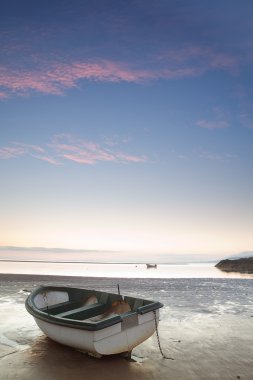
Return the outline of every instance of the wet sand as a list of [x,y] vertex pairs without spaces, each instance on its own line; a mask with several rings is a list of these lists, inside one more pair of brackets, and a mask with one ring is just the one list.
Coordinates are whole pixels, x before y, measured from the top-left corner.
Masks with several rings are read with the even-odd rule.
[[[16,276],[0,275],[1,290],[0,299],[1,310],[0,317],[0,380],[14,379],[21,380],[29,380],[88,379],[101,380],[128,379],[153,380],[157,379],[188,380],[236,379],[253,380],[253,300],[252,296],[253,282],[243,282],[233,283],[234,288],[241,290],[235,295],[233,288],[229,295],[226,290],[219,300],[217,292],[212,299],[210,295],[216,290],[210,287],[210,293],[199,286],[199,297],[208,301],[212,308],[201,311],[200,306],[192,298],[192,309],[186,308],[189,296],[194,294],[183,290],[189,287],[191,283],[183,282],[185,288],[180,288],[181,299],[172,290],[164,292],[163,287],[168,286],[163,281],[151,283],[147,280],[139,280],[139,288],[144,296],[147,284],[154,288],[155,300],[160,293],[165,306],[165,312],[161,313],[159,332],[164,353],[173,359],[163,359],[159,351],[155,334],[145,342],[133,350],[132,362],[118,356],[99,359],[92,358],[71,348],[58,344],[45,337],[37,327],[33,319],[26,311],[24,307],[24,301],[27,295],[25,289],[32,289],[35,285],[45,283],[70,284],[84,286],[83,281],[91,288],[100,282],[104,288],[114,287],[113,279],[84,279],[56,277]],[[133,280],[125,280],[122,286],[130,292],[134,292]],[[215,283],[216,287],[220,285],[224,289],[227,282]]]

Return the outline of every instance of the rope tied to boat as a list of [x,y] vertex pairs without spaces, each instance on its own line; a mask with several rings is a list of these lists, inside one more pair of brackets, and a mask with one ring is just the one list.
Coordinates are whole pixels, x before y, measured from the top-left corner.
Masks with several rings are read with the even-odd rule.
[[154,313],[154,317],[156,330],[157,341],[160,352],[163,358],[163,359],[174,360],[175,360],[174,358],[166,356],[163,351],[162,349],[159,335],[158,326],[156,311],[155,309],[153,312]]

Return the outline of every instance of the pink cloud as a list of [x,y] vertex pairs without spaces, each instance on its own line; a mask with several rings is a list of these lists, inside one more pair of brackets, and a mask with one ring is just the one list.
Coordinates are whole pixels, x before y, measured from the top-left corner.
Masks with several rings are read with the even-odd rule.
[[145,156],[139,156],[139,157],[127,154],[121,152],[117,152],[116,155],[117,159],[123,161],[127,162],[131,162],[138,163],[145,162],[147,161],[147,157]]
[[44,151],[45,150],[41,147],[36,145],[30,144],[26,144],[18,142],[13,142],[13,144],[17,146],[19,148],[24,150],[24,152],[33,151],[40,153],[43,153]]
[[0,159],[8,159],[17,157],[25,154],[26,152],[27,151],[23,148],[21,147],[17,147],[9,146],[11,147],[6,147],[0,148]]
[[91,142],[73,138],[72,136],[61,135],[55,137],[53,143],[49,145],[55,151],[59,157],[76,162],[80,164],[94,164],[100,161],[107,162],[111,161],[118,162],[144,162],[148,160],[144,157],[136,156],[127,154],[123,152],[113,151],[111,146],[109,150],[106,142],[103,147],[99,144]]
[[11,92],[20,93],[25,93],[32,90],[42,93],[55,94],[62,94],[64,89],[77,86],[78,81],[85,79],[88,80],[110,82],[137,82],[148,79],[152,79],[156,77],[152,72],[141,70],[133,70],[122,64],[106,61],[102,61],[98,63],[87,63],[79,62],[67,64],[60,63],[51,65],[52,66],[45,69],[41,68],[36,71],[15,70],[4,67],[0,67],[0,86],[7,89]]
[[58,165],[59,164],[57,160],[56,160],[52,157],[46,155],[45,149],[39,146],[30,144],[26,144],[17,142],[13,142],[12,145],[6,147],[0,148],[0,159],[7,159],[16,158],[22,156],[28,155],[37,159],[46,161],[52,164]]
[[96,143],[75,138],[75,137],[67,135],[61,135],[53,137],[51,143],[44,147],[16,142],[7,147],[0,148],[0,159],[9,159],[26,155],[37,159],[42,160],[54,165],[62,165],[64,161],[69,160],[81,164],[91,165],[100,162],[104,162],[137,163],[146,162],[147,158],[143,156],[132,155],[125,152],[113,150],[115,147],[108,149],[108,146],[104,143],[103,145]]
[[35,158],[49,163],[55,165],[62,165],[62,163],[52,157],[44,155],[37,155],[31,154],[31,156]]
[[3,90],[0,93],[0,98],[5,98],[8,96],[7,92],[11,93],[24,94],[34,91],[41,93],[58,95],[63,94],[66,89],[76,87],[81,80],[87,80],[105,82],[125,82],[140,83],[144,81],[163,79],[172,80],[201,75],[209,70],[223,69],[233,71],[237,68],[237,60],[233,57],[222,53],[218,53],[208,48],[198,47],[185,47],[177,50],[171,50],[158,56],[153,58],[150,62],[144,62],[148,69],[138,68],[126,63],[107,60],[87,61],[85,62],[81,61],[66,63],[57,62],[51,63],[37,64],[36,69],[31,70],[25,69],[16,69],[4,66],[0,67],[0,86]]
[[[81,164],[93,164],[99,161],[115,161],[115,157],[113,154],[106,151],[99,147],[98,146],[96,150],[93,149],[91,150],[87,148],[83,147],[76,147],[74,150],[74,147],[66,147],[62,149],[57,148],[59,156],[65,159],[71,160]],[[67,152],[71,151],[71,153]]]
[[0,92],[0,99],[4,99],[8,98],[8,95],[6,93],[2,92]]

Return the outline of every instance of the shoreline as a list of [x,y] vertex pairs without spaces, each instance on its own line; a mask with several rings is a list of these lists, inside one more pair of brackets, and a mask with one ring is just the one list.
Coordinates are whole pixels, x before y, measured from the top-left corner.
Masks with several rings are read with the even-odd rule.
[[[41,274],[3,273],[0,272],[0,281],[5,281],[5,280],[13,282],[27,281],[31,282],[39,279],[42,281],[48,281],[52,280],[53,282],[60,281],[68,281],[72,280],[76,282],[76,281],[80,280],[95,280],[99,281],[108,280],[114,281],[115,280],[119,280],[123,282],[137,280],[137,281],[146,280],[156,281],[167,280],[182,280],[193,279],[195,278],[189,277],[133,277],[116,277],[107,276],[109,277],[103,276],[85,276],[87,275],[82,276],[78,275],[74,276],[73,275],[51,274]],[[213,277],[196,277],[195,279],[199,279],[204,280],[204,279],[213,280],[243,280],[248,281],[253,280],[253,276],[251,277],[234,277],[229,278],[223,277],[219,278]]]
[[[239,375],[242,380],[252,380],[253,366],[253,289],[253,281],[232,279],[233,280],[173,279],[133,279],[106,278],[44,275],[10,274],[0,274],[0,303],[1,307],[0,322],[0,380],[12,379],[27,380],[67,380],[73,377],[77,380],[89,379],[100,380],[116,380],[120,376],[122,380],[236,380]],[[118,279],[120,279],[122,294],[137,293],[144,296],[149,294],[152,298],[161,300],[165,307],[161,309],[159,333],[162,348],[166,356],[176,360],[166,360],[161,357],[157,343],[156,334],[134,349],[132,362],[117,356],[96,359],[73,349],[56,343],[44,336],[25,309],[24,302],[27,296],[27,289],[31,289],[40,283],[47,282],[65,284],[73,283],[73,286],[112,289],[116,292]]]
[[[60,275],[54,274],[56,275],[32,274],[24,274],[4,273],[0,273],[0,281],[3,280],[3,281],[7,279],[9,281],[15,282],[20,281],[31,281],[31,282],[37,279],[44,281],[52,280],[54,282],[58,280],[63,281],[71,280],[71,279],[76,281],[78,280],[91,279],[97,279],[98,277],[94,277],[90,276],[91,277],[84,276]],[[98,278],[101,279],[105,279],[110,278],[108,277],[100,277]],[[110,277],[111,280],[112,278]]]

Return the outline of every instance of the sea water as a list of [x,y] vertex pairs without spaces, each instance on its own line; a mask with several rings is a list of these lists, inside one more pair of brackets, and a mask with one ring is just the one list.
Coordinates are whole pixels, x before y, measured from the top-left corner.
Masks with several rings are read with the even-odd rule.
[[12,261],[0,261],[0,273],[17,274],[50,275],[73,276],[91,277],[128,278],[249,278],[253,279],[253,274],[227,273],[216,268],[214,263],[170,264],[158,264],[156,268],[147,268],[146,264],[131,263],[80,263],[70,262],[66,263],[56,262],[34,262]]

